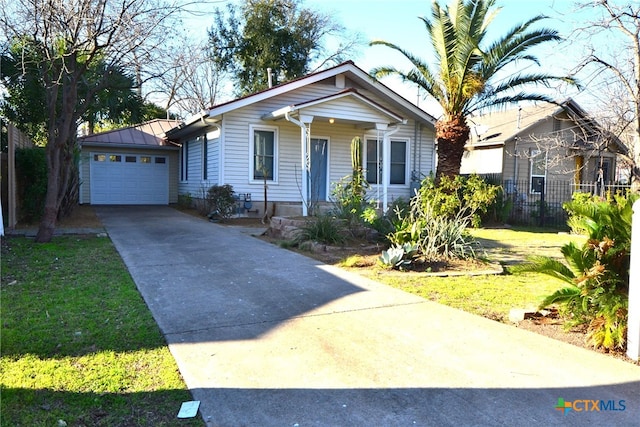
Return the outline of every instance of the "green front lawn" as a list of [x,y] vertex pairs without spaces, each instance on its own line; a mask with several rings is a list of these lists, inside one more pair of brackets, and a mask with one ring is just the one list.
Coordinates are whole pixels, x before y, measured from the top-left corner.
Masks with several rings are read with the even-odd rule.
[[160,331],[109,238],[71,236],[56,238],[49,244],[35,244],[27,238],[4,238],[2,248],[2,314],[2,355],[0,360],[2,399],[0,424],[10,426],[54,426],[58,425],[115,426],[142,425],[165,426],[203,426],[201,419],[182,420],[176,419],[181,403],[192,399],[182,379]]
[[403,272],[368,266],[364,268],[352,267],[343,261],[342,266],[356,271],[361,274],[383,283],[443,304],[500,321],[506,321],[511,308],[536,308],[544,297],[565,286],[562,282],[547,275],[531,273],[515,275],[509,274],[509,266],[524,262],[530,255],[542,255],[563,258],[559,247],[570,241],[580,242],[585,237],[553,232],[518,229],[471,229],[471,233],[481,244],[486,256],[490,261],[499,262],[505,267],[505,274],[499,275],[458,276],[438,277],[425,273]]

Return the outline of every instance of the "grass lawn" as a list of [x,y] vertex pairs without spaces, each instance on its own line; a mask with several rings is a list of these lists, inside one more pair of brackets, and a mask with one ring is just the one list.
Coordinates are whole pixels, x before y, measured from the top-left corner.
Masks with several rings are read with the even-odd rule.
[[204,426],[201,419],[180,420],[176,418],[181,402],[192,400],[162,335],[109,238],[69,236],[57,237],[49,244],[35,244],[30,238],[3,238],[1,266],[2,343],[0,363],[2,395],[0,424],[8,426],[125,426],[138,425],[169,426]]
[[580,242],[584,237],[561,233],[545,231],[530,231],[519,229],[476,229],[469,232],[482,244],[488,258],[492,261],[498,261],[505,266],[505,274],[495,275],[436,277],[427,273],[403,272],[376,267],[358,268],[349,267],[343,263],[342,266],[356,271],[361,274],[386,284],[440,303],[500,321],[507,321],[509,312],[511,308],[536,308],[545,296],[564,286],[562,282],[547,275],[530,273],[515,275],[509,274],[509,266],[526,261],[528,255],[543,255],[561,258],[560,247],[570,241]]

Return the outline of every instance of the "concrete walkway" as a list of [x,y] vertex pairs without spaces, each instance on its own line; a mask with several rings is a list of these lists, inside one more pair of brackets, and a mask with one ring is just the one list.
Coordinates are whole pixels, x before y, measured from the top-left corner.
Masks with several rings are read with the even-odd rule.
[[[184,378],[208,426],[490,426],[567,425],[638,426],[640,418],[640,367],[632,364],[446,307],[336,269],[225,227],[194,218],[167,207],[101,207],[96,210],[162,330]],[[576,407],[566,413],[555,409],[560,398]]]

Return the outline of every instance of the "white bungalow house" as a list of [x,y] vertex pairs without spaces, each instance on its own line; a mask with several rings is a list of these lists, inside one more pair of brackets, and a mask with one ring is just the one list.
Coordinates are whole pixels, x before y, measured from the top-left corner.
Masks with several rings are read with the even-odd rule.
[[166,133],[166,137],[180,145],[178,193],[199,197],[212,185],[231,184],[236,193],[247,195],[253,203],[252,209],[263,210],[264,186],[266,180],[270,213],[281,215],[308,215],[312,203],[330,201],[332,185],[351,173],[350,143],[354,137],[361,137],[363,157],[371,198],[378,201],[384,211],[395,198],[408,198],[423,176],[435,170],[434,118],[378,81],[350,61],[244,97],[215,106],[192,117]]

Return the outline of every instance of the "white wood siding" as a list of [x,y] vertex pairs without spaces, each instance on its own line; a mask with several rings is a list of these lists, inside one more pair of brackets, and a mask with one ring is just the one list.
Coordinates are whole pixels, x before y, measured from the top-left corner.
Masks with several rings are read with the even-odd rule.
[[202,152],[203,154],[202,138],[190,139],[187,146],[187,151],[186,155],[188,159],[187,170],[187,180],[179,182],[179,190],[180,194],[184,194],[188,193],[195,198],[200,198],[208,189],[212,184],[208,186],[208,182],[203,181],[203,171]]
[[[338,89],[333,85],[315,84],[246,107],[237,109],[225,114],[222,121],[222,134],[217,144],[219,151],[218,162],[211,157],[217,150],[210,146],[209,178],[213,179],[216,175],[211,168],[220,161],[225,165],[220,174],[223,184],[231,184],[237,193],[251,193],[254,201],[263,201],[263,183],[250,180],[250,125],[272,126],[278,128],[277,183],[268,182],[268,200],[280,202],[299,202],[301,198],[300,190],[301,182],[301,129],[296,125],[285,120],[269,121],[262,120],[263,116],[284,106],[297,104],[336,93]],[[432,171],[434,163],[434,131],[421,125],[417,129],[413,120],[408,120],[392,137],[407,140],[409,144],[407,185],[389,186],[388,190],[389,200],[410,195],[410,182],[412,173],[420,179]],[[351,173],[350,142],[356,135],[364,140],[365,131],[354,125],[336,122],[332,124],[318,117],[311,123],[311,137],[330,138],[329,164],[328,169],[330,184]],[[346,97],[304,110],[304,115],[310,112],[320,114],[324,104],[323,116],[327,117],[327,108],[338,117],[358,117],[362,120],[373,122],[387,122],[389,117],[359,101]],[[201,165],[194,154],[202,151],[194,147],[193,158],[189,156],[189,183],[180,183],[180,193],[188,191],[195,195],[197,189],[190,184],[199,173],[192,169],[194,165]],[[402,115],[386,102],[365,90],[359,89],[360,93],[390,110]]]
[[220,140],[218,137],[209,141],[208,142],[208,181],[213,185],[218,185],[219,180]]

